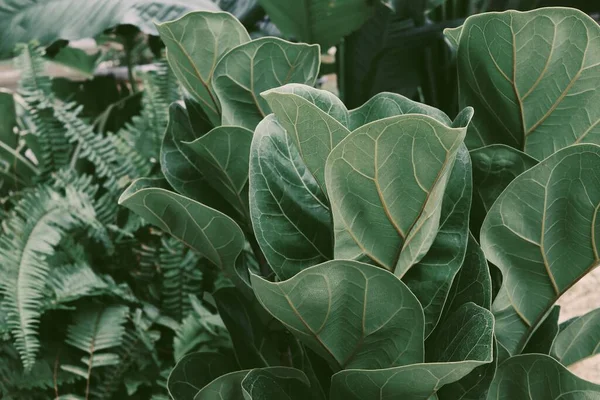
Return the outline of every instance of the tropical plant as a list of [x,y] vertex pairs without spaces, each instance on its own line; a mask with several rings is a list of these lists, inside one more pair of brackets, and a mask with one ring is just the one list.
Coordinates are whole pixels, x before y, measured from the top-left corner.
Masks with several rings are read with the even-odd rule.
[[[600,386],[576,377],[565,367],[595,354],[598,348],[597,311],[559,325],[558,297],[599,264],[596,218],[600,202],[600,149],[597,132],[600,110],[596,96],[600,27],[582,12],[561,7],[527,12],[490,13],[469,17],[463,26],[445,32],[457,56],[461,112],[453,119],[436,109],[393,93],[381,93],[351,111],[334,94],[312,87],[319,63],[317,49],[273,39],[249,41],[241,26],[226,14],[198,12],[159,26],[174,73],[197,102],[197,108],[172,106],[170,124],[162,146],[161,167],[167,180],[137,179],[122,195],[119,202],[183,242],[219,268],[227,278],[212,295],[231,340],[234,353],[203,351],[184,356],[169,375],[168,388],[173,399],[460,399],[600,398]],[[214,39],[214,45],[197,45],[200,36]],[[177,140],[169,138],[184,130],[196,133]],[[260,52],[262,41],[271,41],[269,51]]]

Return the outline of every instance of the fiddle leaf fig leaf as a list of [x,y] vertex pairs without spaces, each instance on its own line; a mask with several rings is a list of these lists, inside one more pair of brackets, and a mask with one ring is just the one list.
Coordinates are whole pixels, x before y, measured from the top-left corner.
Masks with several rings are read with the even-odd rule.
[[[202,159],[202,163],[194,163],[201,171],[202,176],[206,177],[209,184],[236,210],[237,214],[244,217],[245,221],[249,222],[248,199],[248,164],[253,132],[245,128],[237,126],[219,126],[194,141],[181,144],[186,145],[196,153],[196,157]],[[193,156],[187,159],[192,160]]]
[[284,324],[295,336],[327,361],[335,371],[351,368],[381,368],[423,362],[423,339],[424,319],[421,306],[416,298],[398,278],[383,269],[349,260],[333,260],[304,270],[289,280],[275,283],[269,282],[255,275],[251,276],[252,285],[258,299],[265,309]]
[[572,400],[579,399],[594,399],[600,397],[600,386],[577,377],[557,361],[547,355],[537,354],[526,354],[511,357],[499,365],[494,379],[491,385],[487,399],[528,399],[535,400],[558,399]]
[[257,240],[270,266],[280,279],[288,279],[303,269],[329,260],[333,258],[331,216],[328,201],[316,181],[308,170],[291,138],[273,115],[269,115],[257,126],[252,144],[250,162],[250,209],[253,225]]
[[462,34],[458,35],[456,30],[448,32],[449,41],[457,43],[457,63],[459,74],[460,106],[474,106],[477,112],[469,129],[466,142],[470,149],[500,143],[514,147],[540,160],[569,145],[579,143],[600,143],[600,80],[596,79],[600,69],[600,28],[594,20],[579,10],[567,8],[545,8],[523,13],[512,11],[478,14],[467,19],[461,29]]
[[425,320],[425,337],[428,337],[437,324],[447,299],[451,287],[457,273],[463,264],[469,241],[469,213],[472,195],[471,163],[468,151],[463,143],[457,154],[443,198],[438,232],[429,250],[423,259],[409,270],[405,275],[403,280],[423,305]]
[[331,93],[323,90],[315,89],[304,85],[290,84],[282,87],[270,90],[262,94],[282,126],[293,139],[307,167],[326,194],[324,170],[326,160],[330,153],[350,132],[348,128],[348,113],[343,103]]
[[510,182],[522,173],[536,165],[538,161],[524,153],[511,147],[504,145],[492,145],[480,148],[470,151],[473,168],[473,181],[475,194],[473,198],[470,221],[471,230],[478,238],[482,222],[494,202]]
[[496,317],[496,336],[500,344],[513,355],[521,352],[531,336],[555,302],[565,291],[597,265],[600,260],[597,249],[600,238],[596,236],[600,198],[600,145],[585,144],[571,146],[561,150],[519,176],[508,185],[490,209],[481,229],[481,244],[487,259],[502,271],[503,285],[493,305],[493,310]]
[[213,75],[213,87],[221,105],[222,119],[222,125],[237,125],[250,129],[254,129],[261,119],[271,112],[267,101],[260,96],[261,92],[290,83],[298,83],[314,86],[318,74],[320,62],[319,45],[295,44],[275,37],[267,37],[248,42],[234,48],[222,57],[215,67]]
[[600,352],[600,309],[596,309],[582,316],[576,318],[572,321],[563,329],[562,326],[560,331],[553,344],[551,355],[560,361],[563,365],[568,366],[592,356]]
[[200,11],[189,13],[176,20],[155,25],[167,49],[167,59],[173,71],[181,84],[200,105],[214,126],[219,125],[221,121],[220,105],[212,84],[212,78],[217,63],[225,53],[239,45],[250,41],[250,37],[241,23],[229,13]]
[[424,400],[432,398],[442,386],[460,380],[477,367],[492,362],[493,336],[494,319],[490,312],[472,303],[468,303],[459,308],[449,319],[445,329],[439,332],[440,337],[432,351],[438,362],[413,364],[379,370],[349,369],[336,373],[332,379],[330,400],[350,400],[399,398],[413,400]]
[[236,369],[235,361],[223,354],[207,352],[199,352],[186,355],[179,361],[169,375],[167,384],[169,392],[173,399],[178,400],[184,400],[193,399],[199,389],[205,386],[215,379]]
[[159,179],[150,179],[146,178],[135,180],[119,199],[120,204],[130,209],[141,217],[177,238],[218,267],[242,290],[248,291],[247,283],[238,274],[236,267],[236,262],[245,245],[245,240],[242,230],[232,219],[220,212],[196,201],[162,188],[166,185]]
[[428,116],[416,113],[382,119],[365,125],[355,130],[335,148],[328,157],[325,169],[326,184],[332,207],[335,237],[334,255],[338,258],[374,262],[401,277],[424,256],[435,239],[439,223],[443,195],[459,148],[466,132],[466,128],[451,128]]

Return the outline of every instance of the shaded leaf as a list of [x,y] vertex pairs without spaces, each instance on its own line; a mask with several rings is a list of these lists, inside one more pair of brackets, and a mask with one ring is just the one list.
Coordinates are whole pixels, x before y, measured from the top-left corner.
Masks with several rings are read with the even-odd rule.
[[383,368],[420,362],[423,358],[423,314],[417,299],[399,279],[383,269],[352,261],[335,260],[305,269],[289,280],[277,283],[271,283],[255,275],[251,277],[253,288],[258,299],[266,309],[304,343],[329,362],[334,370],[349,368]]
[[310,398],[310,384],[305,374],[301,371],[296,369],[280,367],[279,368],[257,369],[250,371],[243,380],[241,384],[245,400],[262,400],[279,399],[302,400]]
[[233,360],[222,354],[206,352],[190,353],[183,357],[177,364],[171,372],[168,379],[168,386],[169,394],[176,400],[192,400],[201,389],[215,379],[223,375],[235,370],[237,366]]
[[250,209],[255,234],[258,242],[270,266],[280,279],[288,279],[303,269],[331,259],[333,255],[331,236],[331,216],[328,202],[316,181],[308,170],[291,138],[273,115],[269,115],[257,126],[252,144],[250,163]]
[[529,354],[533,353],[542,354],[550,354],[551,349],[559,331],[559,326],[560,306],[554,306],[547,317],[544,320],[537,328],[530,338],[523,351],[523,354]]

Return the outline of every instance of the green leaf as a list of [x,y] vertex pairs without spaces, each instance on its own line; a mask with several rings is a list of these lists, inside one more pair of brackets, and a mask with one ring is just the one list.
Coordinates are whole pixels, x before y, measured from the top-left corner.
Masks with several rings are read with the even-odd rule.
[[334,260],[306,269],[287,281],[275,283],[269,282],[255,275],[251,276],[253,288],[260,303],[302,341],[328,362],[334,370],[349,368],[383,368],[421,362],[423,358],[423,314],[419,302],[405,285],[396,277],[383,269],[353,261]]
[[425,318],[425,337],[429,335],[438,323],[454,280],[463,263],[469,242],[469,213],[472,195],[471,162],[466,146],[461,145],[456,157],[443,198],[438,232],[429,250],[423,259],[406,273],[403,280],[419,300],[423,307]]
[[[162,171],[169,184],[179,193],[209,206],[230,213],[228,208],[223,206],[222,198],[207,181],[206,171],[211,171],[211,163],[197,154],[186,142],[192,142],[202,137],[209,131],[210,126],[192,126],[187,111],[181,103],[173,103],[169,109],[169,119],[168,124],[161,148],[160,157]],[[206,142],[215,142],[210,139]]]
[[540,354],[550,354],[551,349],[556,338],[559,332],[559,326],[560,306],[554,306],[549,314],[537,328],[531,337],[523,351],[523,354],[531,354],[535,353]]
[[369,400],[398,398],[405,400],[428,400],[444,385],[457,381],[467,375],[475,368],[492,361],[493,331],[494,319],[490,312],[472,303],[468,303],[459,308],[449,319],[443,330],[439,331],[435,346],[431,351],[432,357],[439,361],[434,363],[415,364],[377,370],[346,370],[333,375],[330,400]]
[[580,399],[597,399],[600,395],[600,386],[579,378],[570,372],[558,362],[549,356],[538,354],[528,354],[511,357],[499,366],[489,392],[487,399],[509,399],[519,400],[523,399],[536,400],[559,399],[571,400]]
[[279,368],[256,369],[249,372],[244,379],[241,384],[245,400],[264,400],[279,399],[302,400],[311,398],[310,385],[307,377],[302,371],[292,368],[279,367]]
[[259,4],[263,7],[276,26],[286,35],[293,37],[303,42],[320,44],[324,50],[337,44],[342,38],[358,28],[369,18],[373,11],[373,2],[361,0],[344,0],[332,2],[321,0],[305,0],[290,2],[283,2],[276,0],[259,0]]
[[270,266],[280,279],[288,279],[303,269],[333,258],[331,216],[328,202],[316,181],[308,170],[291,138],[273,115],[269,115],[257,126],[252,144],[250,163],[250,209],[254,231],[258,242]]
[[320,61],[319,46],[303,44],[294,44],[278,38],[268,37],[248,42],[234,48],[222,57],[215,67],[212,80],[212,85],[221,105],[222,125],[238,125],[253,130],[263,117],[270,113],[270,109],[265,99],[261,98],[260,93],[270,89],[290,83],[297,83],[314,86],[318,74]]
[[327,191],[325,184],[325,163],[331,151],[350,133],[348,113],[343,103],[333,93],[297,84],[290,84],[282,87],[270,90],[262,94],[281,125],[293,139],[308,169],[326,194]]
[[206,134],[191,142],[184,143],[202,159],[202,163],[195,163],[208,182],[235,210],[248,224],[250,219],[248,207],[248,169],[251,141],[252,143],[253,132],[245,128],[237,126],[218,126]]
[[168,386],[169,394],[176,400],[192,400],[199,390],[215,379],[223,375],[235,370],[237,366],[233,360],[222,354],[206,352],[190,353],[185,356],[179,361],[171,372],[168,379]]
[[433,242],[438,230],[443,195],[459,148],[466,132],[466,128],[451,128],[428,116],[417,114],[409,114],[378,120],[356,129],[333,150],[327,160],[325,171],[326,182],[332,207],[335,237],[335,258],[363,260],[374,262],[401,277],[424,256]]
[[566,8],[547,8],[523,13],[512,11],[476,15],[467,19],[459,36],[457,31],[450,32],[450,41],[458,41],[457,60],[459,75],[460,95],[459,104],[474,106],[477,111],[469,130],[466,142],[471,149],[491,144],[502,143],[519,149],[539,160],[546,158],[557,150],[574,143],[600,143],[600,90],[600,82],[595,78],[600,70],[600,28],[594,20],[579,10]]
[[165,184],[164,180],[144,178],[134,181],[120,197],[119,203],[135,212],[147,221],[157,226],[175,237],[217,266],[242,290],[247,290],[247,285],[243,279],[236,270],[236,262],[245,245],[245,240],[242,230],[232,219],[218,211],[198,202],[163,188]]
[[107,29],[122,24],[130,24],[138,26],[144,33],[157,34],[152,21],[162,21],[174,19],[191,11],[200,9],[217,11],[220,9],[210,0],[101,0],[83,3],[78,0],[33,0],[25,2],[17,0],[1,0],[0,5],[0,31],[4,32],[2,43],[0,43],[0,59],[9,58],[17,43],[27,43],[35,39],[44,45],[48,45],[59,39],[75,40],[97,36]]
[[470,221],[471,230],[476,237],[479,237],[480,229],[484,219],[492,205],[508,184],[514,180],[517,176],[536,165],[538,161],[518,150],[505,145],[491,145],[474,150],[470,152],[473,168],[473,176],[474,192]]
[[469,235],[466,253],[461,267],[454,279],[446,300],[440,321],[442,323],[447,317],[464,304],[471,302],[479,306],[489,310],[491,308],[492,296],[492,287],[491,278],[487,262],[482,250],[472,235]]
[[224,54],[233,48],[251,40],[247,32],[238,20],[229,13],[201,12],[190,13],[174,21],[157,24],[157,29],[167,48],[167,59],[179,81],[190,94],[200,105],[213,125],[219,125],[221,120],[220,113],[220,106],[212,85],[212,77],[217,63]]
[[103,54],[99,51],[90,55],[84,50],[77,48],[65,46],[59,50],[59,52],[51,58],[52,61],[75,70],[83,74],[88,78],[92,78],[95,70],[98,65],[102,55]]
[[587,144],[571,146],[559,151],[519,176],[509,184],[490,209],[481,229],[481,244],[487,259],[501,270],[503,277],[503,285],[492,307],[497,321],[496,334],[499,343],[514,355],[522,351],[533,332],[543,320],[556,300],[577,281],[596,266],[600,260],[597,249],[600,239],[595,233],[600,219],[595,219],[600,203],[600,146]]
[[578,317],[573,320],[563,329],[561,324],[561,330],[555,340],[553,345],[551,354],[561,362],[564,366],[569,366],[577,362],[592,356],[600,352],[600,309],[596,309],[582,316]]

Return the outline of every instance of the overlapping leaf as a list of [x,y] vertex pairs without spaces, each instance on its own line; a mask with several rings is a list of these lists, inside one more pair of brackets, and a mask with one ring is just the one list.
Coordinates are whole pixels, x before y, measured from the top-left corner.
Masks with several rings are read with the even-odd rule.
[[600,238],[596,235],[597,225],[600,221],[596,216],[600,207],[600,146],[587,144],[571,146],[559,151],[516,178],[498,198],[488,213],[481,230],[482,248],[487,258],[502,271],[503,285],[493,305],[493,310],[497,320],[496,335],[499,342],[513,355],[521,352],[535,329],[544,318],[556,300],[579,279],[594,268],[600,260],[597,249]]
[[351,369],[339,372],[333,376],[330,396],[330,400],[351,400],[400,398],[410,400],[428,400],[444,385],[457,381],[467,375],[475,368],[492,361],[493,317],[490,312],[470,302],[458,309],[449,320],[446,328],[436,343],[433,357],[440,362],[415,364],[378,370]]
[[250,203],[254,232],[264,254],[271,267],[280,279],[288,279],[304,268],[312,266],[331,259],[333,255],[331,239],[331,216],[328,202],[316,181],[308,170],[291,138],[277,121],[273,115],[269,115],[257,127],[253,141],[250,162]]
[[600,351],[600,309],[596,309],[582,316],[576,318],[565,327],[561,329],[553,344],[552,351],[552,355],[556,358],[563,364],[567,366],[571,365],[579,361],[595,355]]
[[236,369],[236,364],[233,360],[222,354],[206,352],[190,353],[182,358],[171,372],[168,379],[168,389],[171,396],[176,400],[182,400],[193,399],[200,389],[208,384],[213,380]]
[[474,106],[477,110],[466,141],[470,149],[501,142],[521,150],[539,160],[546,158],[556,151],[574,143],[600,143],[600,80],[596,79],[600,71],[600,26],[582,11],[565,8],[546,8],[523,13],[514,11],[481,14],[468,18],[463,26],[446,32],[450,43],[456,47],[460,89],[460,106]]
[[333,150],[327,160],[325,171],[326,182],[332,207],[335,236],[335,258],[366,260],[377,263],[401,277],[426,254],[435,238],[438,229],[442,200],[450,173],[467,128],[451,128],[428,116],[417,114],[408,114],[379,120],[356,129]]
[[250,40],[248,33],[239,21],[229,13],[216,13],[199,11],[188,14],[174,21],[167,22],[157,25],[157,29],[167,48],[167,59],[179,81],[191,95],[200,105],[214,126],[220,124],[220,105],[212,85],[212,78],[216,64],[225,53],[237,46]]
[[266,101],[260,96],[261,92],[290,83],[299,83],[313,86],[316,80],[320,65],[319,47],[315,45],[299,44],[294,44],[278,38],[268,37],[254,40],[236,47],[223,56],[215,67],[212,78],[214,90],[221,104],[222,125],[237,125],[250,129],[254,129],[261,119],[270,113],[270,109]]
[[302,341],[330,363],[334,370],[349,368],[384,368],[421,362],[423,358],[423,313],[418,301],[410,291],[397,277],[382,269],[353,261],[334,260],[306,269],[287,281],[276,283],[269,282],[255,275],[251,277],[253,288],[258,299],[264,307]]

